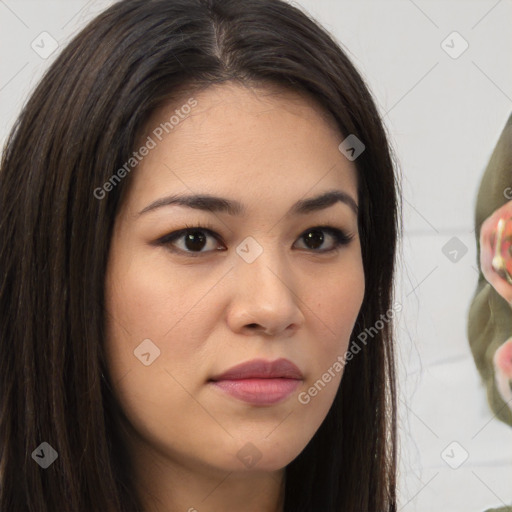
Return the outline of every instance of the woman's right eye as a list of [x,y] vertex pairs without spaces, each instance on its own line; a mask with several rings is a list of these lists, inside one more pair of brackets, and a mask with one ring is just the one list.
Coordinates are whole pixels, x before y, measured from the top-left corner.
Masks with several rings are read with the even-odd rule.
[[[226,250],[224,249],[215,249],[215,245],[218,245],[219,236],[210,229],[199,226],[197,227],[188,227],[184,229],[173,232],[161,238],[158,243],[167,247],[173,252],[186,254],[194,257],[209,253],[216,250]],[[208,248],[208,240],[211,239],[210,248]]]

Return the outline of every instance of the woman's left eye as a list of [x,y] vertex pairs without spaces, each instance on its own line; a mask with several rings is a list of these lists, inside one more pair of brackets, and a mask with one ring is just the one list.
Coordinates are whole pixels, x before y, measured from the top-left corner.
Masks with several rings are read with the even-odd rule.
[[304,239],[309,244],[314,247],[308,247],[306,248],[314,250],[323,244],[326,238],[322,232],[326,232],[333,242],[333,244],[330,249],[324,249],[314,252],[330,252],[336,250],[341,246],[349,244],[354,237],[354,234],[348,234],[340,229],[329,226],[320,226],[311,228],[301,234],[298,240]]
[[[208,228],[200,226],[197,227],[187,228],[168,234],[158,240],[157,244],[167,246],[171,251],[179,253],[184,253],[191,256],[197,256],[224,249],[215,248],[215,242],[213,248],[207,249],[209,237],[213,240],[219,242],[220,236]],[[303,241],[306,250],[310,250],[317,253],[325,253],[334,251],[341,246],[349,244],[354,236],[332,226],[317,226],[304,231],[300,236],[298,241]],[[332,240],[329,248],[320,248],[328,239]]]

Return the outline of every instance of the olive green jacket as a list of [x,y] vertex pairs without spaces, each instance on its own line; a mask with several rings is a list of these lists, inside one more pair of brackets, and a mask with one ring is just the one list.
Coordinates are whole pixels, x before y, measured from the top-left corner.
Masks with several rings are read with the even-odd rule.
[[[477,199],[475,215],[475,233],[477,248],[477,267],[479,271],[477,286],[468,311],[467,335],[475,363],[486,389],[487,397],[490,407],[498,419],[512,426],[512,412],[502,399],[495,385],[494,376],[493,356],[499,346],[512,336],[512,316],[510,306],[485,279],[480,268],[480,249],[479,242],[481,225],[493,212],[511,199],[509,192],[512,192],[512,114],[508,120],[489,161],[480,184]],[[508,509],[496,509],[512,511],[510,506]]]
[[[493,356],[500,345],[512,335],[512,314],[508,304],[485,279],[480,268],[480,247],[479,242],[481,225],[494,211],[510,200],[510,196],[504,192],[512,187],[512,114],[508,120],[488,163],[480,184],[477,199],[475,215],[475,233],[477,249],[477,267],[479,271],[477,287],[469,307],[467,329],[467,335],[475,363],[486,389],[487,397],[490,407],[498,419],[512,426],[512,413],[498,393],[494,380]],[[512,512],[512,504],[504,507],[488,509],[484,512]]]

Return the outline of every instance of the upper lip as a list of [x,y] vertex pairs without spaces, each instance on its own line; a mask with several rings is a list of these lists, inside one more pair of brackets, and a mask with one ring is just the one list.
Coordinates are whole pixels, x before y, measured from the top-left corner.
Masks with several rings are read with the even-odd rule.
[[290,361],[282,358],[271,362],[260,359],[257,359],[242,363],[233,367],[223,373],[210,378],[214,381],[225,380],[231,380],[257,378],[278,378],[303,379],[302,373],[297,366]]

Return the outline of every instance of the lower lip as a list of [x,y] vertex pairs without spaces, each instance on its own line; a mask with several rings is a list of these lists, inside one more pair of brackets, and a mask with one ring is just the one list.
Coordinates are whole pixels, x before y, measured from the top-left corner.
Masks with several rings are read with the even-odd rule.
[[291,394],[299,385],[301,381],[296,379],[282,378],[254,378],[250,379],[226,380],[211,382],[217,387],[234,397],[249,403],[260,405],[274,404],[283,400]]

